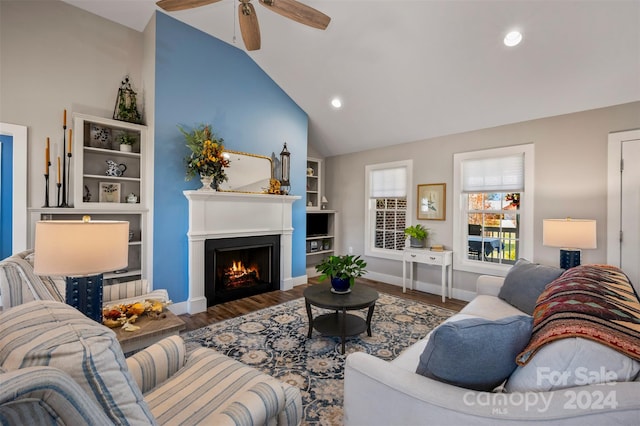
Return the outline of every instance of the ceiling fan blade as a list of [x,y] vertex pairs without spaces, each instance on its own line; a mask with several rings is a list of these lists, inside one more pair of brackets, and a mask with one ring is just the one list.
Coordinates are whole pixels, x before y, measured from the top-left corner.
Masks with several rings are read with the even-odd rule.
[[214,3],[221,0],[160,0],[155,4],[164,10],[169,12],[182,10],[194,8]]
[[261,46],[261,40],[258,20],[253,5],[247,1],[245,2],[241,2],[238,9],[238,14],[241,33],[245,46],[250,51],[259,50]]
[[300,23],[319,29],[324,30],[330,22],[331,18],[323,13],[311,7],[294,0],[259,0],[261,4],[276,13]]

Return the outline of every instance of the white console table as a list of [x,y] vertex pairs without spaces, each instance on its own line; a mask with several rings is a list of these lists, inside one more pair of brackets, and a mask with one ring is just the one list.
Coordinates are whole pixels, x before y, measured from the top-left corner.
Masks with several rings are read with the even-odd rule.
[[448,286],[448,297],[452,298],[452,267],[453,251],[433,251],[422,248],[415,248],[405,247],[403,255],[403,293],[406,292],[406,267],[408,261],[410,268],[409,276],[410,284],[410,288],[414,289],[413,280],[413,263],[420,263],[429,265],[440,266],[441,270],[442,301],[445,302],[445,296],[447,293],[447,284]]

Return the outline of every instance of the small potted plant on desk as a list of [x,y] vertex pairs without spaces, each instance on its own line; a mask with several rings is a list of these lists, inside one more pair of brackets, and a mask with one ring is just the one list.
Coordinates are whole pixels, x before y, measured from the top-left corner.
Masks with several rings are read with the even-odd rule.
[[351,288],[355,282],[355,278],[360,277],[366,273],[365,267],[367,266],[366,262],[359,257],[361,256],[346,255],[336,256],[332,255],[325,258],[314,268],[321,274],[318,280],[323,281],[329,277],[331,278],[332,292],[338,294],[345,294],[351,292]]
[[417,248],[421,248],[425,247],[427,238],[428,236],[429,230],[421,225],[422,224],[417,224],[404,229],[404,233],[407,238],[410,238],[410,247]]

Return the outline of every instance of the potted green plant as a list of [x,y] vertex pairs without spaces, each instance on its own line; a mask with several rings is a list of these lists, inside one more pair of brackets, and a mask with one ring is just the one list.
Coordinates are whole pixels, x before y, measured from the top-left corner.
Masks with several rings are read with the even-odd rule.
[[120,151],[127,152],[131,152],[132,150],[132,146],[135,142],[135,137],[127,132],[122,132],[117,138],[117,140],[120,146]]
[[360,277],[367,272],[365,269],[368,264],[358,256],[348,255],[332,255],[323,259],[315,268],[321,274],[318,280],[323,282],[327,277],[331,277],[332,291],[339,294],[349,293],[355,282],[355,278]]
[[410,238],[410,247],[420,248],[425,247],[427,237],[428,237],[429,230],[420,224],[410,226],[404,229],[404,233],[407,238]]

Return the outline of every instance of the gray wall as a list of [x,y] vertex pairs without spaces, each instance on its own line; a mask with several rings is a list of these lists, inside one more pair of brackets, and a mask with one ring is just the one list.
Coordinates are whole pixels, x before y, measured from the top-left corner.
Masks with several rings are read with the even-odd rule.
[[[640,128],[640,101],[627,104],[508,125],[414,142],[391,147],[325,158],[325,192],[332,205],[340,214],[340,251],[346,253],[348,247],[353,247],[355,253],[364,253],[364,233],[363,218],[365,206],[364,189],[365,180],[364,171],[365,165],[413,158],[413,191],[417,184],[446,182],[447,186],[447,209],[445,221],[419,221],[432,230],[429,244],[440,243],[451,250],[453,238],[452,218],[453,158],[454,153],[527,143],[535,143],[535,176],[534,261],[545,264],[558,265],[559,252],[557,248],[542,247],[542,219],[568,217],[597,219],[598,249],[583,251],[583,263],[606,263],[607,175],[607,137],[609,132]],[[402,262],[369,257],[367,261],[371,277],[401,285]],[[475,291],[475,274],[454,271],[454,289]],[[416,280],[429,283],[439,283],[439,269],[419,265]],[[415,211],[411,211],[409,221],[416,224]]]
[[44,203],[44,155],[46,138],[50,136],[53,168],[55,174],[55,157],[62,156],[63,112],[67,108],[67,127],[72,126],[71,113],[78,112],[106,117],[112,117],[118,88],[123,77],[128,74],[139,95],[144,98],[145,92],[141,74],[143,55],[143,34],[59,1],[2,1],[0,3],[0,121],[28,126],[28,172],[28,203],[28,207],[41,207]]

